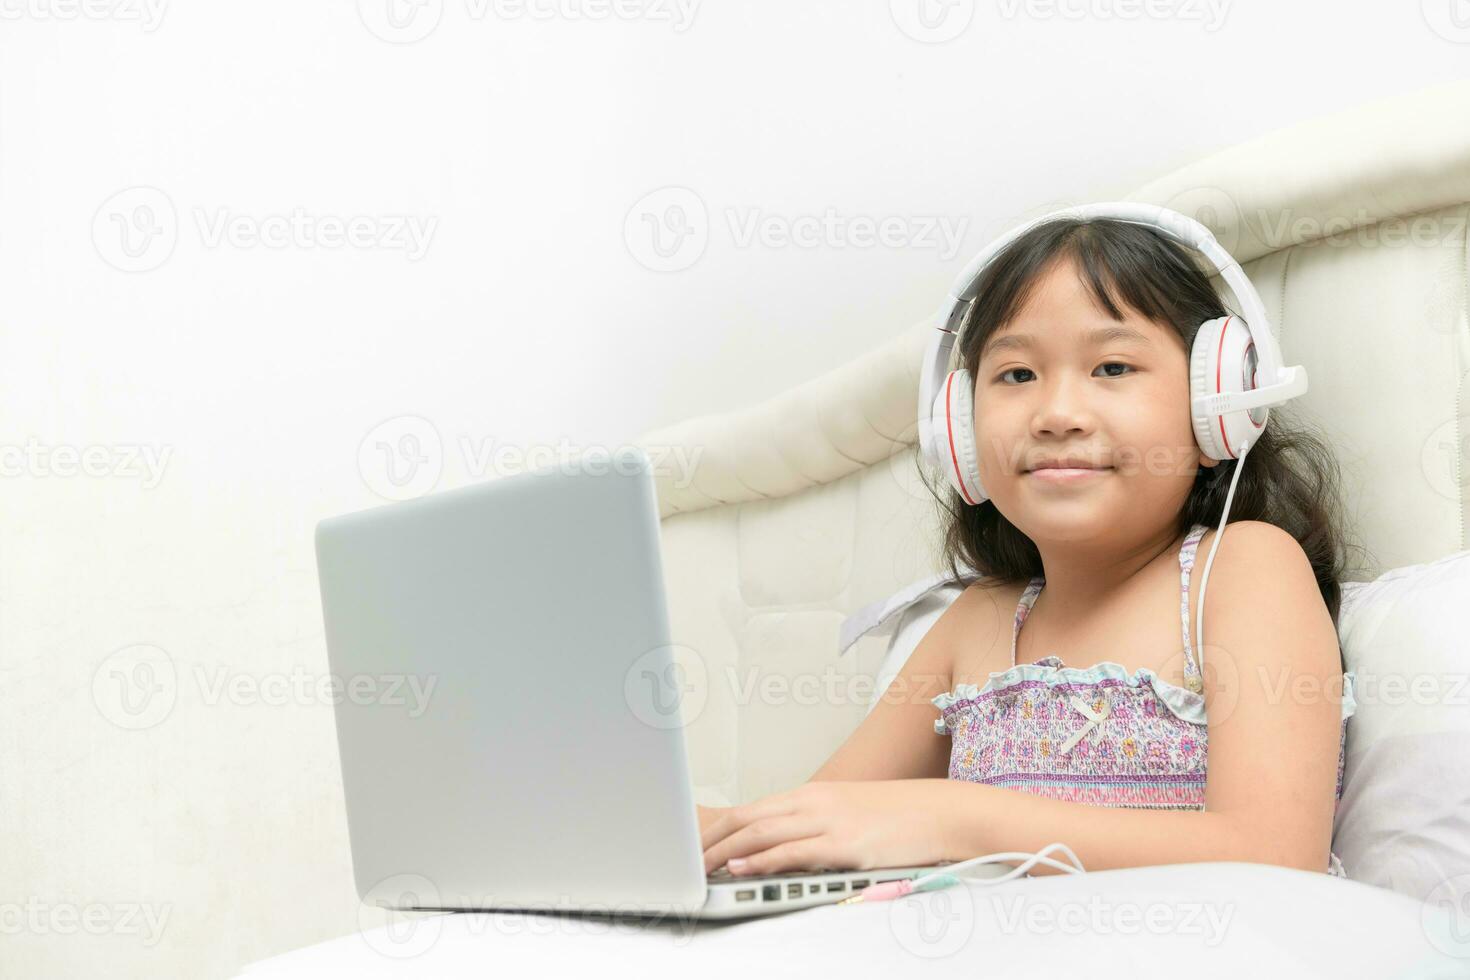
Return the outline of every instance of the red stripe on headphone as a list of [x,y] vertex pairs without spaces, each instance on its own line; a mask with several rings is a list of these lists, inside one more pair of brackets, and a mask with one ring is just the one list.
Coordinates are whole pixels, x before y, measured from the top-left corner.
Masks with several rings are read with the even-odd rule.
[[[1225,323],[1221,326],[1219,343],[1217,350],[1217,362],[1216,393],[1219,394],[1221,390],[1221,352],[1226,331],[1231,317],[1227,317]],[[1234,457],[1234,452],[1230,445],[1223,422],[1223,415],[1217,415],[1217,422],[1222,440],[1230,456]]]
[[[1257,379],[1258,376],[1259,360],[1258,357],[1257,367],[1252,372],[1250,387],[1252,391],[1260,386]],[[1252,415],[1247,410],[1247,417],[1256,429],[1261,429],[1264,423],[1255,423]],[[1247,353],[1255,347],[1253,337],[1247,348]]]
[[953,424],[949,407],[952,403],[950,399],[954,374],[952,372],[946,380],[946,427],[953,467],[956,474],[961,492],[967,503],[974,505],[975,503],[965,486],[964,478],[959,466],[954,445]]

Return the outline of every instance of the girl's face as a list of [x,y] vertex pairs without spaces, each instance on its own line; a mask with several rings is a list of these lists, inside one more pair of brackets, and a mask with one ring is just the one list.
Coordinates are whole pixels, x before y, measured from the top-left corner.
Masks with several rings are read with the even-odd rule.
[[[1085,540],[1103,536],[1133,537],[1153,533],[1180,512],[1201,465],[1216,465],[1197,448],[1190,421],[1187,351],[1178,332],[1124,307],[1125,319],[1117,322],[1095,305],[1072,260],[1064,259],[1042,276],[1029,300],[1010,322],[986,339],[976,373],[976,431],[980,473],[986,491],[1005,518],[1035,541]],[[1078,478],[1051,479],[1034,471],[1044,460],[1076,458],[1098,468]]]

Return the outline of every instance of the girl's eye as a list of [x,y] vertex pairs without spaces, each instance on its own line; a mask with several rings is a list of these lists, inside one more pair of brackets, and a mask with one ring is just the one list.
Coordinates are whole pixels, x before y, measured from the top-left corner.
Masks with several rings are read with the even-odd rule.
[[[997,376],[996,380],[1003,382],[1006,377],[1011,374],[1017,372],[1028,374],[1032,374],[1031,370],[1024,368],[1014,368],[1006,371]],[[1131,366],[1121,362],[1107,362],[1099,367],[1105,368],[1114,366],[1124,368],[1129,371],[1134,370]],[[1121,374],[1110,374],[1106,377],[1115,378],[1124,376]]]

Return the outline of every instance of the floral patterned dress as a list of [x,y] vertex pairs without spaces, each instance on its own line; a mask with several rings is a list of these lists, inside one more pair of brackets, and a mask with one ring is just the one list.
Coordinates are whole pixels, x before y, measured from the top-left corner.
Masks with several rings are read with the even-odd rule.
[[[1190,645],[1189,582],[1199,541],[1209,527],[1196,524],[1186,537],[1179,556],[1185,687],[1171,684],[1146,667],[1130,673],[1120,664],[1106,660],[1086,669],[1064,666],[1060,658],[1051,654],[1032,663],[1016,664],[1016,644],[1021,628],[1045,581],[1034,577],[1023,592],[1014,617],[1010,670],[991,673],[984,687],[964,683],[932,700],[941,713],[934,730],[953,737],[948,777],[995,785],[1063,800],[1104,806],[1189,810],[1204,810],[1208,735],[1202,675]],[[1341,799],[1347,720],[1356,711],[1352,671],[1344,674],[1336,798]],[[1338,857],[1331,853],[1328,874],[1347,877]]]

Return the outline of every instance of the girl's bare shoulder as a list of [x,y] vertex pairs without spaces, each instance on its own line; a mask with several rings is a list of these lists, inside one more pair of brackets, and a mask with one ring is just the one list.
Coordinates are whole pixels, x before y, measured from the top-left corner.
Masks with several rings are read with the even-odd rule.
[[956,600],[956,604],[962,604],[968,615],[983,615],[1002,613],[1009,619],[1027,583],[1023,581],[984,577],[970,584]]
[[998,639],[1005,638],[1006,644],[1003,653],[1009,657],[1010,626],[1021,595],[1027,583],[986,577],[968,585],[955,600],[942,618],[948,646],[954,652],[964,651],[963,656],[957,656],[952,666],[962,670],[976,662],[977,655],[981,663],[991,660],[989,654]]

